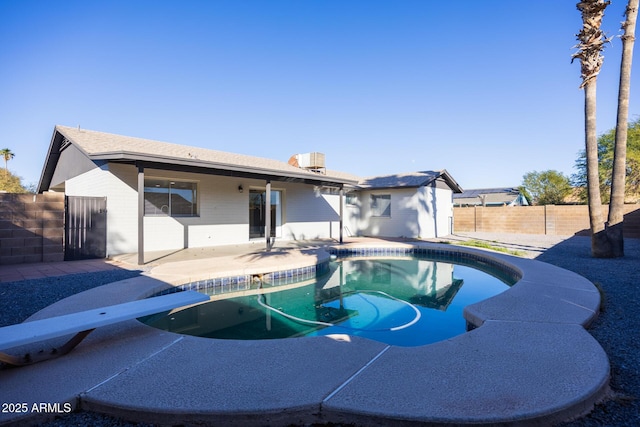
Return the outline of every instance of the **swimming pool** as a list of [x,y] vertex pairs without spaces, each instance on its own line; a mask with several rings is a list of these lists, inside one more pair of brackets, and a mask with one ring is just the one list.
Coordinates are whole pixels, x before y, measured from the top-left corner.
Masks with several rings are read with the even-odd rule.
[[321,275],[313,280],[296,281],[276,276],[257,282],[241,296],[216,295],[214,301],[177,311],[158,315],[143,319],[144,323],[168,331],[210,338],[247,340],[288,338],[304,336],[343,334],[363,337],[397,346],[420,346],[447,339],[466,332],[467,325],[462,313],[465,306],[503,292],[516,281],[499,269],[467,262],[467,266],[448,260],[419,257],[364,257],[340,259],[330,263],[327,269],[318,269]]
[[[549,425],[581,415],[608,392],[609,361],[606,354],[585,328],[596,318],[600,301],[597,289],[584,277],[538,261],[465,248],[424,244],[401,252],[442,252],[511,271],[520,281],[502,294],[465,308],[465,317],[478,329],[436,344],[412,347],[387,346],[375,341],[348,336],[248,341],[207,339],[174,334],[141,325],[133,320],[114,328],[104,328],[86,342],[71,362],[42,365],[65,385],[49,387],[51,401],[60,401],[73,393],[82,409],[94,410],[131,421],[153,424],[203,424],[291,425],[294,417],[300,425],[325,424],[387,425],[424,423],[531,424]],[[173,289],[207,289],[210,295],[240,287],[241,277],[268,276],[311,265],[280,254],[263,254],[264,264],[251,252],[243,271],[229,269],[218,276],[203,270],[213,264],[227,264],[225,259],[207,259],[174,264],[174,271],[183,274],[171,283],[165,270],[105,286],[98,287],[61,301],[39,313],[40,318],[102,306],[117,299],[117,303],[140,299]],[[3,391],[19,399],[24,396],[25,384],[41,381],[42,369],[30,369],[20,375],[3,376]],[[369,257],[371,252],[386,252],[377,241],[337,246],[332,253],[346,252]],[[313,262],[323,262],[328,248],[313,252]],[[74,382],[63,381],[74,374]],[[204,273],[195,275],[201,265]]]

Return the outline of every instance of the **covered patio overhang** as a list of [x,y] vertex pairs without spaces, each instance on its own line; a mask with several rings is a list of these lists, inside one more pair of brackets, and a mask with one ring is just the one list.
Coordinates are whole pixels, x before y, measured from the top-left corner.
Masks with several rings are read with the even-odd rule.
[[[207,162],[186,162],[180,159],[163,159],[163,160],[144,158],[146,156],[134,156],[139,158],[132,159],[131,157],[107,158],[110,156],[100,156],[101,158],[95,160],[104,160],[116,163],[134,164],[137,168],[138,218],[138,264],[142,266],[145,262],[144,251],[144,193],[145,169],[150,169],[174,171],[254,179],[265,181],[265,202],[267,206],[271,203],[271,182],[293,182],[325,187],[338,188],[340,197],[339,210],[339,242],[343,243],[344,213],[344,187],[357,184],[352,180],[335,178],[313,172],[302,171],[298,174],[289,172],[281,173],[256,167],[241,167],[234,165],[211,164]],[[270,251],[273,245],[273,239],[271,235],[271,212],[268,208],[265,212],[265,251]]]

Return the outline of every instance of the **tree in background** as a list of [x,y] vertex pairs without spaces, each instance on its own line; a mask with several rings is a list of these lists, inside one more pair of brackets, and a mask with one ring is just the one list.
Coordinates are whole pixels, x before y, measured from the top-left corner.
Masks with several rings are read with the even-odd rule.
[[[640,118],[628,124],[626,152],[625,202],[630,203],[640,203]],[[603,203],[609,203],[612,177],[616,129],[611,129],[598,137],[599,178],[601,195]],[[574,166],[577,172],[571,176],[572,185],[579,189],[578,196],[585,204],[588,200],[586,190],[586,154],[583,149],[579,154]]]
[[585,113],[585,140],[587,183],[588,200],[591,235],[591,249],[593,257],[608,257],[611,252],[611,247],[606,235],[604,222],[602,218],[602,207],[599,184],[597,131],[596,124],[596,83],[603,61],[602,51],[604,43],[608,41],[601,29],[601,25],[605,9],[611,2],[602,0],[584,0],[576,4],[582,15],[583,26],[577,36],[579,43],[576,48],[580,49],[573,55],[573,59],[578,58],[581,64],[581,73],[582,83],[579,88],[584,89],[585,97],[584,109]]
[[2,149],[0,149],[0,156],[1,154],[4,159],[5,163],[5,176],[9,175],[8,174],[8,161],[12,159],[15,155],[11,151],[10,149],[6,148]]
[[530,196],[534,205],[540,205],[563,204],[565,199],[572,191],[572,189],[569,178],[564,175],[560,172],[553,170],[549,170],[541,172],[533,171],[524,175],[522,185]]
[[626,162],[629,100],[631,69],[636,24],[638,9],[638,0],[629,0],[625,13],[626,19],[622,26],[623,31],[622,42],[623,51],[621,60],[616,128],[613,162],[611,192],[611,198],[606,229],[607,236],[611,246],[611,256],[616,257],[624,256],[623,224],[625,191],[625,181],[627,166]]
[[533,205],[533,199],[531,195],[526,188],[522,185],[518,187],[519,194],[520,193],[526,200],[528,205]]
[[0,192],[15,193],[26,193],[31,192],[24,187],[21,183],[20,177],[16,176],[5,170],[5,174],[0,174]]
[[0,154],[5,162],[5,167],[4,174],[1,174],[0,179],[0,192],[15,193],[36,193],[36,187],[33,183],[25,187],[20,177],[12,174],[8,169],[8,161],[14,158],[15,154],[8,148],[5,148],[0,150]]

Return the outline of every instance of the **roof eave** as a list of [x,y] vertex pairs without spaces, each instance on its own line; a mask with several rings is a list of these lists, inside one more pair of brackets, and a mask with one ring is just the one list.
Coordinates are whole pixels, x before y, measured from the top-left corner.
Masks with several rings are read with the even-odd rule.
[[243,166],[217,162],[161,156],[150,155],[132,152],[119,151],[117,152],[110,152],[96,153],[89,155],[90,159],[95,161],[99,160],[127,162],[140,162],[153,164],[176,165],[202,169],[231,171],[250,175],[269,176],[276,180],[282,178],[298,180],[325,185],[329,184],[348,185],[355,185],[357,181],[318,174],[304,173],[296,173],[292,171],[286,171],[248,166]]
[[462,187],[456,182],[454,178],[450,175],[446,169],[443,169],[440,173],[440,177],[443,177],[447,183],[454,193],[462,193],[463,191]]
[[56,128],[53,133],[43,167],[36,192],[41,193],[49,189],[58,160],[60,156],[60,150],[64,137]]
[[362,190],[379,190],[400,189],[404,189],[419,188],[423,186],[425,184],[422,184],[418,185],[399,185],[377,186],[357,186],[357,189]]

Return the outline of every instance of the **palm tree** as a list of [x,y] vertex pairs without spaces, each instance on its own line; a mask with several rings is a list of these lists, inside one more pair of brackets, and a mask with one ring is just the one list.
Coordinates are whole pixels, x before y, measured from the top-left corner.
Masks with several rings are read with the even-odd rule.
[[617,116],[611,189],[611,196],[607,226],[607,236],[610,242],[613,257],[624,257],[623,221],[624,213],[625,179],[627,170],[626,163],[629,100],[631,68],[635,35],[635,29],[638,11],[638,0],[629,0],[625,13],[626,19],[622,26],[624,33],[622,37],[622,44],[623,48],[621,61]]
[[0,156],[1,154],[4,159],[5,163],[5,176],[8,175],[8,161],[12,159],[15,155],[12,153],[10,149],[6,148],[3,149],[0,149]]
[[611,2],[602,0],[584,0],[577,3],[577,8],[582,14],[583,26],[577,37],[579,42],[577,46],[579,50],[573,55],[573,59],[578,58],[581,63],[581,71],[582,83],[580,87],[585,90],[585,141],[587,164],[587,183],[588,199],[591,234],[591,250],[594,257],[609,257],[610,247],[605,230],[605,225],[602,219],[602,207],[600,194],[598,170],[598,153],[596,123],[596,81],[602,65],[603,57],[601,53],[604,43],[608,41],[600,28],[605,9]]

